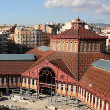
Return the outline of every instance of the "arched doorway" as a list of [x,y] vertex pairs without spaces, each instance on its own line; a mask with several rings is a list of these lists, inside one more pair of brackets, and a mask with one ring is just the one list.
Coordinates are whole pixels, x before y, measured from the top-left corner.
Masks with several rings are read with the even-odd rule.
[[44,67],[46,68],[42,68],[40,71],[39,76],[39,80],[40,92],[44,94],[52,94],[53,91],[54,93],[55,89],[55,75],[54,71],[50,68],[48,67]]

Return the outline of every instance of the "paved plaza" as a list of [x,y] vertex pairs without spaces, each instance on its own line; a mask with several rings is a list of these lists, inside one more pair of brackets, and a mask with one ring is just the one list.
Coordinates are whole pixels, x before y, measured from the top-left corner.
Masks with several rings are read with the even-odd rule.
[[[67,97],[59,96],[55,97],[54,95],[52,98],[48,95],[40,95],[39,99],[28,97],[30,96],[22,96],[23,100],[19,99],[20,98],[15,98],[8,96],[5,95],[0,101],[0,106],[2,105],[10,107],[13,107],[22,108],[22,110],[50,110],[46,108],[51,108],[49,109],[54,108],[51,110],[55,110],[54,107],[55,107],[59,110],[79,110],[77,109],[82,110],[91,110],[88,107],[81,102],[79,102],[79,108],[77,108],[76,103],[76,99],[74,98],[71,99]],[[19,95],[15,95],[16,97]]]

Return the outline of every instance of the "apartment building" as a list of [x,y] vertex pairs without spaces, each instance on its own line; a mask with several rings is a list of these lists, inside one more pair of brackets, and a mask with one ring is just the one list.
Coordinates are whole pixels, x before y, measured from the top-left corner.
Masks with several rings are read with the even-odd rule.
[[106,50],[109,51],[110,51],[110,27],[108,27],[106,28],[100,32],[98,34],[102,36],[107,36],[109,38],[107,39],[106,40]]
[[39,30],[28,27],[16,27],[15,29],[15,33],[14,34],[10,34],[10,40],[11,40],[17,44],[24,45],[30,48],[33,48],[39,45],[48,45],[49,43],[49,38],[47,33],[42,32],[42,30]]
[[34,29],[39,30],[43,30],[41,31],[49,34],[53,33],[52,32],[52,30],[49,26],[41,24],[39,25],[34,25]]
[[0,53],[5,53],[3,54],[7,53],[8,42],[9,36],[9,31],[7,30],[0,30]]

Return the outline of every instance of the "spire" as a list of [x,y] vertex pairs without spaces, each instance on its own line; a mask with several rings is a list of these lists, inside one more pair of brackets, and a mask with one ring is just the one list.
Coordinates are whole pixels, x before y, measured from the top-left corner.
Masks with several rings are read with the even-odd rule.
[[84,22],[79,19],[79,15],[77,19],[76,20],[76,21],[71,23],[72,25],[72,29],[77,29],[81,28],[84,29],[85,22]]
[[80,20],[78,15],[78,18],[75,20],[79,22]]

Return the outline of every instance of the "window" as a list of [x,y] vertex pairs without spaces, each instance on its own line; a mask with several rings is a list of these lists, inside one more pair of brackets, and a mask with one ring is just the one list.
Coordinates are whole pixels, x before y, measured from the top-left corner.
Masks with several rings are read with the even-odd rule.
[[88,51],[90,51],[91,43],[88,43]]
[[74,45],[74,50],[76,53],[77,49],[77,42],[75,42]]
[[32,87],[32,83],[33,79],[31,77],[30,79],[30,87]]
[[25,78],[23,78],[23,87],[25,83]]
[[61,92],[61,83],[58,83],[58,92]]
[[13,85],[15,85],[15,78],[13,76]]
[[68,52],[68,42],[66,42],[66,49]]
[[82,41],[80,44],[80,51],[82,51]]
[[52,48],[55,49],[55,41],[53,41],[52,44]]
[[11,86],[11,77],[9,77],[9,86]]
[[0,87],[2,84],[2,77],[0,77]]
[[26,86],[28,86],[28,76],[26,79]]
[[94,47],[95,43],[93,43],[92,46],[92,51],[94,51]]
[[60,41],[58,41],[58,50],[60,50]]
[[86,43],[84,43],[84,51],[86,51]]
[[37,81],[38,80],[34,79],[34,88],[38,87],[37,86]]
[[73,42],[70,42],[70,51],[74,50],[73,49]]
[[64,40],[62,43],[62,50],[64,50]]
[[45,24],[45,30],[43,31],[47,32],[47,26]]
[[68,94],[72,93],[71,92],[71,85],[69,83],[68,88]]
[[18,85],[20,85],[20,77],[18,77]]
[[6,86],[6,77],[4,77],[4,86]]
[[99,51],[99,43],[96,43],[96,51]]
[[66,91],[66,84],[63,84],[63,93],[67,92]]

